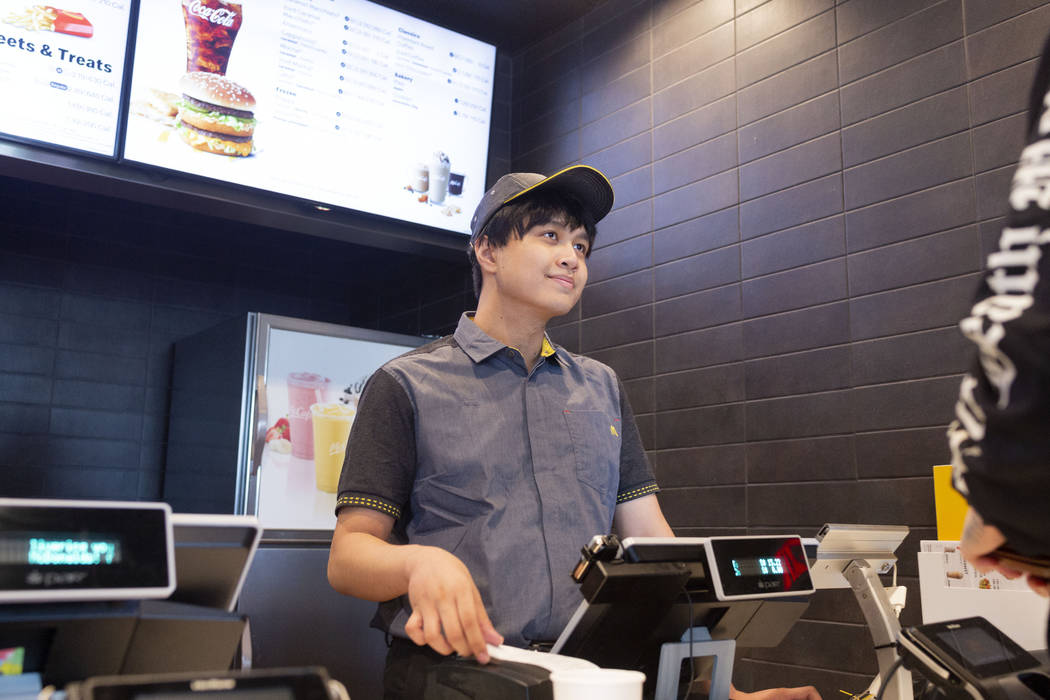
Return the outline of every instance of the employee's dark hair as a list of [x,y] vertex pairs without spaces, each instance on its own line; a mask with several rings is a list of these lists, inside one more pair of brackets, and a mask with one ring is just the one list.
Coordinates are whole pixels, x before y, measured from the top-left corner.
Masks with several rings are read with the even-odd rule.
[[[581,204],[571,196],[555,190],[531,193],[504,206],[495,213],[477,238],[487,237],[493,246],[504,247],[513,235],[519,239],[531,228],[557,221],[574,230],[580,227],[585,229],[588,239],[588,258],[596,235],[596,224]],[[468,248],[468,258],[471,264],[475,296],[480,297],[483,278],[472,244]]]

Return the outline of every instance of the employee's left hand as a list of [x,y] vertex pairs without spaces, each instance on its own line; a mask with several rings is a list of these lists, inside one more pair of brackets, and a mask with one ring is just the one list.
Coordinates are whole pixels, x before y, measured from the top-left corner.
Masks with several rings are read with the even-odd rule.
[[731,688],[730,700],[822,700],[820,693],[812,686],[788,688],[772,688],[749,693],[741,691],[735,688]]

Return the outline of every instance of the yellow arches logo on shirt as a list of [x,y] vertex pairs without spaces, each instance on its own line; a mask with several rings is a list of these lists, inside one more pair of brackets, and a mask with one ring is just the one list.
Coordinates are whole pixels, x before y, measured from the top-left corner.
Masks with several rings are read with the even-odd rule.
[[610,425],[610,431],[611,435],[616,436],[618,437],[618,433],[615,427],[616,426]]

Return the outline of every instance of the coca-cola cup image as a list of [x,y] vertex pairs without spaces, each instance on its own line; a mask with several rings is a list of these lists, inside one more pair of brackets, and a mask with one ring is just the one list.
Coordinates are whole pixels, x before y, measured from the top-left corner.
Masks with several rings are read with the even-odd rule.
[[187,56],[187,72],[205,72],[225,75],[231,51],[243,19],[241,4],[217,0],[182,0],[182,10],[185,24]]
[[313,404],[326,402],[330,379],[311,372],[294,372],[287,376],[289,430],[293,456],[303,459],[314,459],[314,444],[311,407]]

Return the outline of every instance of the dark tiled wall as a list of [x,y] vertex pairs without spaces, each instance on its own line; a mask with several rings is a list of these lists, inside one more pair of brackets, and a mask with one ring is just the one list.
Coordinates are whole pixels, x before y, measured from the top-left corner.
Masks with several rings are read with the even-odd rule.
[[3,496],[157,500],[161,494],[173,342],[236,315],[257,311],[416,334],[446,332],[469,299],[466,265],[350,245],[335,241],[146,206],[0,177],[0,477]]
[[[954,326],[970,305],[984,258],[997,241],[1014,161],[1022,146],[1028,90],[1050,22],[1050,5],[1041,0],[609,0],[583,18],[539,41],[514,59],[513,168],[549,172],[578,161],[600,167],[614,180],[617,207],[602,224],[590,265],[591,280],[579,307],[553,327],[558,341],[611,364],[624,378],[662,488],[662,506],[679,534],[796,531],[809,536],[824,522],[901,523],[914,530],[901,552],[901,580],[912,588],[905,618],[920,619],[914,554],[918,540],[936,535],[930,467],[948,460],[944,430],[971,351]],[[815,682],[826,698],[865,688],[876,669],[870,638],[850,593],[818,593],[804,620],[778,649],[748,651],[737,665],[737,682],[744,688]]]
[[[450,331],[473,299],[465,257],[449,259],[392,252],[93,195],[6,177],[0,164],[0,481],[4,497],[28,497],[154,500],[161,498],[173,343],[232,316],[257,311],[412,334],[442,334]],[[510,161],[510,60],[498,59],[489,173],[506,172]]]

